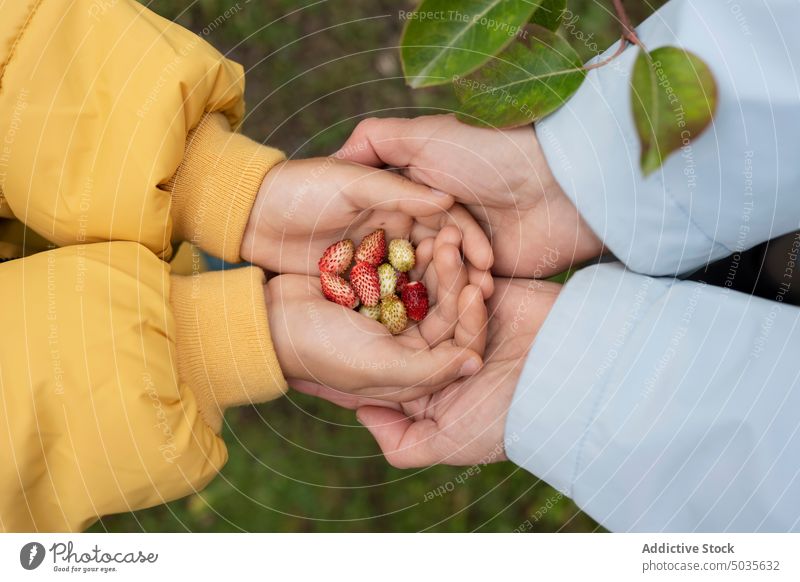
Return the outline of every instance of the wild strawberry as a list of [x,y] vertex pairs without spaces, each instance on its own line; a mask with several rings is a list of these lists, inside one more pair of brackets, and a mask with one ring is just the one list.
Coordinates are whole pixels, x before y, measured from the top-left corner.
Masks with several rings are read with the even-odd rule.
[[407,322],[406,310],[402,302],[395,296],[388,296],[381,300],[381,309],[380,322],[394,335],[401,333],[406,328]]
[[376,321],[380,319],[381,310],[379,305],[374,306],[370,307],[362,305],[359,309],[359,313],[367,317]]
[[350,266],[352,262],[354,253],[354,244],[351,239],[346,239],[333,244],[328,247],[319,261],[318,265],[321,272],[340,274],[346,271]]
[[415,321],[421,321],[426,317],[429,307],[429,299],[427,290],[422,282],[412,282],[407,284],[402,292],[402,300],[409,318]]
[[383,229],[379,229],[363,238],[356,251],[355,257],[357,262],[365,262],[376,266],[382,263],[386,255],[386,244],[385,233]]
[[335,274],[322,271],[320,276],[321,288],[324,295],[328,300],[350,309],[356,308],[359,302],[355,292],[349,283],[341,277]]
[[415,253],[413,245],[407,240],[403,239],[394,239],[389,243],[388,250],[388,257],[391,264],[397,271],[404,272],[410,271],[415,266]]
[[399,273],[396,285],[396,292],[401,295],[403,291],[407,284],[408,284],[409,280],[408,273],[404,272]]
[[358,262],[353,268],[350,273],[350,283],[363,304],[368,307],[372,307],[378,305],[381,297],[381,290],[378,273],[375,267],[371,264],[364,262]]
[[386,263],[379,266],[377,270],[380,286],[380,293],[381,297],[391,296],[395,294],[397,279],[398,281],[398,273],[390,264]]

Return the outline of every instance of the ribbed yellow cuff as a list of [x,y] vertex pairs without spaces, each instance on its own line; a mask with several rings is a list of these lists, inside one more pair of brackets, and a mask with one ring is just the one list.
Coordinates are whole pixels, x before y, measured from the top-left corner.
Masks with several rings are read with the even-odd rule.
[[281,151],[259,144],[242,135],[231,132],[229,123],[223,113],[210,113],[203,116],[197,127],[188,134],[183,159],[174,176],[164,186],[172,195],[173,239],[189,241],[213,255],[230,262],[240,262],[240,249],[245,228],[264,176],[275,165],[286,158]]
[[179,380],[187,383],[195,393],[200,413],[213,430],[220,432],[225,409],[234,406],[268,401],[284,394],[287,388],[270,336],[263,289],[264,273],[256,267],[206,273],[188,277],[172,275],[170,300],[176,323],[176,339]]

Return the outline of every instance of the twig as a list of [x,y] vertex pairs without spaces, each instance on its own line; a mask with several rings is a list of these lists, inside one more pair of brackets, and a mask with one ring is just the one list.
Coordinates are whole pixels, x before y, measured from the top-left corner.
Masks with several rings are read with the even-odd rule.
[[584,66],[584,70],[589,71],[608,65],[622,54],[629,45],[634,45],[640,47],[647,56],[647,50],[645,46],[639,38],[632,25],[622,0],[613,0],[613,4],[622,30],[622,35],[620,45],[615,53],[602,61],[589,65]]
[[613,4],[617,14],[618,19],[622,28],[622,35],[625,40],[631,44],[638,46],[645,52],[647,52],[645,47],[634,30],[622,0],[613,0]]
[[600,68],[609,64],[618,57],[624,52],[628,45],[627,39],[623,36],[620,41],[620,45],[615,53],[609,57],[603,60],[589,65],[586,65],[582,68],[586,71],[590,71],[595,69]]

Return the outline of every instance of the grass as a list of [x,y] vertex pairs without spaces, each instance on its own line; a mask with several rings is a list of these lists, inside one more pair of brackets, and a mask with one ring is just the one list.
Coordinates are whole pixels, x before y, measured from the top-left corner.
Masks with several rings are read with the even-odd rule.
[[[395,470],[386,464],[367,431],[359,426],[352,412],[294,393],[280,401],[229,412],[224,436],[231,458],[219,477],[202,492],[164,506],[102,519],[90,531],[277,531],[286,532],[379,531],[508,532],[525,525],[526,531],[596,531],[596,524],[567,499],[530,474],[507,462],[465,472],[464,468],[436,467],[412,471]],[[334,0],[319,2],[220,0],[155,0],[147,4],[158,13],[204,35],[217,48],[246,67],[249,113],[243,131],[255,139],[280,147],[293,157],[324,155],[336,150],[360,118],[368,116],[412,116],[449,110],[454,102],[449,87],[413,92],[404,86],[396,48],[402,27],[397,11],[413,9],[414,3],[379,0]],[[610,1],[572,1],[569,8],[582,17],[576,28],[594,36],[600,48],[611,44],[618,34],[609,12]],[[653,10],[644,1],[630,10],[636,22]],[[584,43],[573,43],[585,58],[591,55]]]
[[565,499],[531,475],[507,462],[475,469],[442,467],[405,471],[393,469],[384,462],[367,431],[358,426],[353,414],[293,393],[283,401],[230,412],[224,438],[229,447],[230,460],[218,478],[196,495],[153,509],[108,517],[93,527],[93,531],[275,531],[287,532],[426,531],[458,532],[467,531],[511,531],[551,506],[534,526],[539,531],[586,531],[594,528],[594,523]]

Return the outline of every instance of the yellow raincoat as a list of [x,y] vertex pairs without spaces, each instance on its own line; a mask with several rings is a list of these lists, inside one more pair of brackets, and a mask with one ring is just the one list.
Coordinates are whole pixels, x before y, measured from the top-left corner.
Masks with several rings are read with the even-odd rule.
[[260,269],[248,268],[180,277],[169,273],[174,243],[187,239],[215,256],[236,262],[251,207],[266,172],[284,156],[231,131],[243,118],[243,71],[194,34],[150,12],[132,0],[4,0],[0,25],[0,261],[0,476],[0,530],[83,530],[100,516],[157,505],[201,489],[216,475],[228,457],[219,433],[225,407],[275,398],[287,389],[269,337]]

